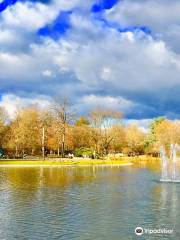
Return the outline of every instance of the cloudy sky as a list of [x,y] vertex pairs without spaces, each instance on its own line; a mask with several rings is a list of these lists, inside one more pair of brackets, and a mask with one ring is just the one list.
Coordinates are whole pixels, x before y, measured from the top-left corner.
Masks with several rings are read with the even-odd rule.
[[11,114],[17,107],[29,104],[38,104],[46,106],[50,98],[57,95],[62,96],[70,96],[79,112],[84,113],[94,106],[105,106],[121,110],[128,121],[135,119],[142,122],[162,115],[172,119],[179,118],[180,114],[180,7],[180,0],[46,0],[28,0],[0,0],[0,105],[6,107]]

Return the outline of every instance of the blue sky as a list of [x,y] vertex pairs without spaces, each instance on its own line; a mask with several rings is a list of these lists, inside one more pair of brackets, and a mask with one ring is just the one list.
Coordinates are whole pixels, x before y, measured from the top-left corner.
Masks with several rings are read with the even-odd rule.
[[180,98],[179,88],[180,84],[180,49],[179,45],[180,37],[180,1],[172,0],[169,6],[169,0],[120,0],[49,0],[45,1],[11,0],[0,0],[0,94],[0,105],[6,108],[11,115],[18,107],[34,103],[46,106],[50,99],[57,95],[70,97],[78,110],[82,114],[97,106],[105,106],[123,111],[125,117],[129,121],[137,120],[143,122],[161,115],[174,119],[179,118],[180,112],[179,102]]

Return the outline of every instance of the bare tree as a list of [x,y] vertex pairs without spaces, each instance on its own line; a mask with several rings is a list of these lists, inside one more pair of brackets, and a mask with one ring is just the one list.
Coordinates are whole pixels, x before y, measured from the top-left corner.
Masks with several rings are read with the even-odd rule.
[[74,112],[72,108],[72,104],[70,102],[67,98],[56,98],[54,101],[53,106],[53,110],[57,124],[58,142],[59,142],[58,153],[59,156],[59,152],[60,146],[61,144],[62,156],[63,157],[65,157],[65,153],[66,139],[67,134],[68,124],[71,124],[73,121],[75,116]]

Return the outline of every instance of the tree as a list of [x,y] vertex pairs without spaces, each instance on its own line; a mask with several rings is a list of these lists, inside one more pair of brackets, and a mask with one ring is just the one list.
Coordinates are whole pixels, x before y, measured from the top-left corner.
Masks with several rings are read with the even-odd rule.
[[4,108],[0,107],[0,148],[2,148],[5,144],[6,140],[6,136],[8,129],[8,124],[7,126],[8,120],[8,115],[5,110]]
[[45,157],[46,146],[47,148],[48,146],[48,138],[50,137],[50,133],[49,128],[50,129],[53,123],[53,119],[54,120],[51,112],[46,110],[47,111],[43,111],[39,112],[40,129],[41,141],[42,155],[44,159]]
[[47,141],[47,146],[49,150],[50,148],[50,153],[58,151],[57,152],[59,157],[59,155],[61,142],[60,139],[61,135],[59,131],[58,132],[58,128],[59,130],[58,125],[54,118],[53,120],[50,127],[47,129],[46,134],[48,136]]
[[156,142],[156,130],[159,125],[166,120],[164,117],[157,117],[159,118],[155,118],[154,120],[150,125],[150,137],[151,143]]
[[90,125],[90,123],[88,119],[82,116],[75,122],[75,126],[79,126]]
[[151,123],[149,127],[149,130],[147,135],[145,139],[145,144],[144,149],[146,154],[154,155],[155,156],[159,154],[159,150],[157,145],[157,141],[156,130],[158,126],[166,120],[164,117],[157,117],[159,118],[155,118]]
[[89,120],[86,117],[82,116],[76,121],[74,126],[73,129],[73,136],[74,148],[77,149],[82,147],[89,148],[91,147],[91,138],[90,134],[91,132],[91,128]]
[[174,136],[173,139],[174,143],[176,143],[180,145],[180,121],[178,120],[177,120],[173,122],[173,132]]
[[73,128],[73,138],[75,150],[77,148],[83,147],[90,148],[91,146],[91,126],[87,125],[82,125],[78,126],[76,124]]
[[35,151],[40,149],[41,143],[39,121],[39,115],[37,110],[35,109],[28,108],[20,112],[12,123],[10,127],[10,135],[9,142],[8,144],[11,149],[15,149],[16,153],[17,154],[15,155],[28,153],[33,155]]
[[122,152],[124,147],[126,146],[126,132],[124,127],[120,124],[116,125],[114,125],[111,130],[113,137],[113,139],[111,143],[111,148],[113,152],[118,153]]
[[172,142],[172,144],[176,143],[176,139],[177,133],[175,130],[175,125],[172,121],[166,120],[164,120],[156,126],[155,130],[156,142],[158,149],[162,145],[166,147],[168,147]]
[[108,154],[109,149],[110,145],[114,138],[114,135],[113,135],[111,130],[112,126],[120,122],[121,118],[122,118],[122,114],[121,112],[109,109],[101,108],[96,108],[92,110],[90,114],[90,120],[92,128],[92,139],[95,145],[96,150],[100,155],[100,152],[105,152],[105,154]]
[[66,140],[68,125],[71,124],[74,119],[75,115],[73,111],[72,106],[70,102],[67,98],[58,98],[54,100],[53,106],[53,110],[56,122],[58,138],[58,153],[59,155],[60,143],[61,145],[62,153],[62,157],[65,157],[65,152]]
[[130,155],[139,155],[144,153],[144,145],[145,135],[135,124],[131,124],[126,130],[126,136],[127,148],[125,149],[125,153],[128,153]]

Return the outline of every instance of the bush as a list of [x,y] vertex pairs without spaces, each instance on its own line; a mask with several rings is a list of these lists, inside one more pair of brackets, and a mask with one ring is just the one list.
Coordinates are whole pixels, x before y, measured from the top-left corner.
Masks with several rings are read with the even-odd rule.
[[94,154],[93,156],[93,150],[92,150],[88,148],[81,147],[81,148],[76,149],[74,153],[75,157],[82,157],[87,156],[85,157],[93,158]]
[[4,149],[0,148],[0,158],[3,158],[5,154],[4,153]]
[[47,157],[50,158],[59,158],[61,157],[57,155],[59,154],[47,154]]

